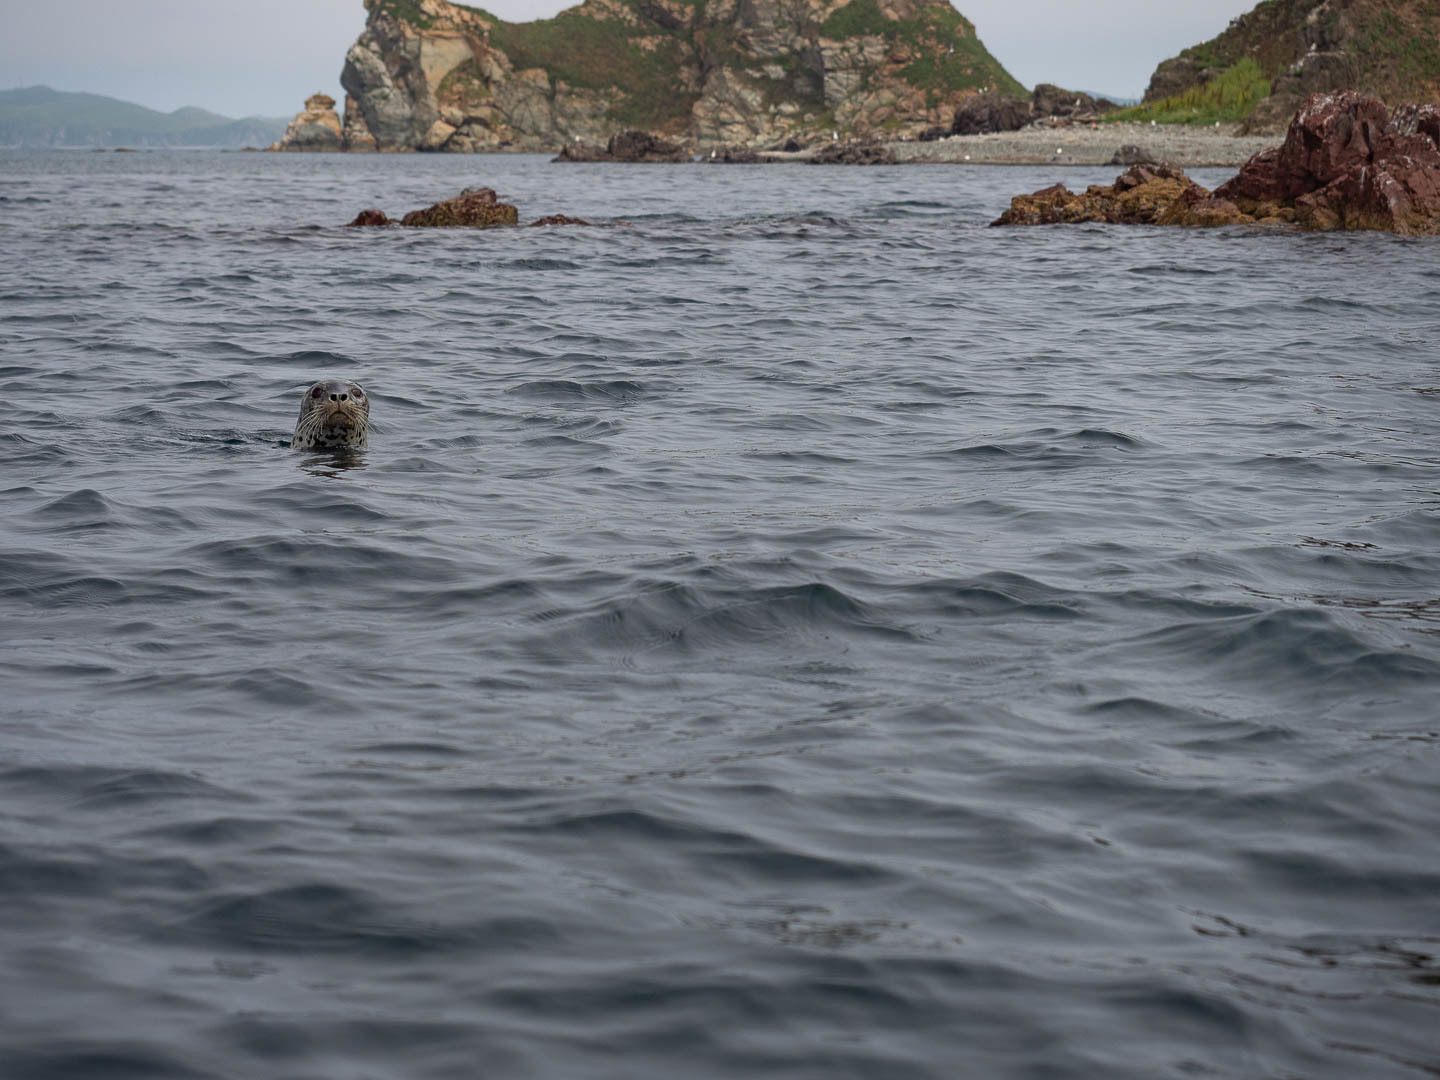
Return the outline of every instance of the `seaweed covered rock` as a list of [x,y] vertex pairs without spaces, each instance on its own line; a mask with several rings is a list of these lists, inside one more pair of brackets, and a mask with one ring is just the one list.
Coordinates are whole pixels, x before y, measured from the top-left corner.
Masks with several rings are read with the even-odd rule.
[[474,227],[479,228],[518,224],[518,211],[515,206],[499,202],[495,190],[488,188],[465,189],[458,197],[439,202],[427,208],[407,213],[401,220],[401,225],[429,227]]
[[530,223],[530,227],[582,226],[588,226],[592,224],[586,220],[562,214],[554,214],[545,216]]
[[1010,209],[993,225],[1031,225],[1087,223],[1177,225],[1207,227],[1248,222],[1233,203],[1218,200],[1179,169],[1166,165],[1135,165],[1109,186],[1093,185],[1079,195],[1058,184],[1032,194],[1014,197]]
[[1215,193],[1254,217],[1285,217],[1306,228],[1317,230],[1373,229],[1407,234],[1440,235],[1440,105],[1402,106],[1390,113],[1381,101],[1350,91],[1311,95],[1292,119],[1283,145],[1255,156]]
[[350,227],[378,227],[392,224],[391,220],[383,211],[373,208],[368,208],[360,212],[355,219],[349,223]]

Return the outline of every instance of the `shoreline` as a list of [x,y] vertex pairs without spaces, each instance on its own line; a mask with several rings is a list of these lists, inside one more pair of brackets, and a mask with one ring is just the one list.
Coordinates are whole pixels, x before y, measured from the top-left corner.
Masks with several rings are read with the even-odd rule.
[[[1121,146],[1139,146],[1157,161],[1166,161],[1181,168],[1240,167],[1255,154],[1280,144],[1283,135],[1240,135],[1236,124],[1218,128],[1128,123],[1103,123],[1095,125],[1030,127],[1013,132],[948,137],[930,142],[904,141],[885,143],[901,164],[1040,165],[1109,166]],[[812,150],[797,153],[761,152],[762,157],[778,162],[808,162]]]

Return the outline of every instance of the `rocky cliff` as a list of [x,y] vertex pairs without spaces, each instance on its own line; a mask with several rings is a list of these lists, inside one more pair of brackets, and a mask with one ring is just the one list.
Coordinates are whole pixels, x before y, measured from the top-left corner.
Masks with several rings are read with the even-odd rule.
[[1025,92],[985,49],[971,24],[944,0],[587,0],[551,19],[509,24],[477,8],[436,0],[366,0],[367,27],[347,55],[341,80],[347,94],[341,140],[345,149],[476,151],[503,149],[549,151],[577,141],[602,144],[621,129],[640,129],[680,139],[696,149],[716,145],[765,145],[820,131],[850,135],[907,134],[950,121],[959,103],[979,91]]
[[1353,89],[1394,104],[1440,102],[1440,5],[1432,0],[1265,0],[1214,38],[1159,64],[1145,96],[1146,104],[1170,99],[1217,79],[1246,60],[1255,62],[1271,82],[1270,95],[1259,102],[1248,120],[1252,129],[1281,128],[1304,98],[1313,93]]

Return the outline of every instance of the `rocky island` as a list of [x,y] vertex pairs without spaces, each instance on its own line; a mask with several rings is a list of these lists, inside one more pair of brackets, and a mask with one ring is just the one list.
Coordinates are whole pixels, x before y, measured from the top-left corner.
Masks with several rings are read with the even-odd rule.
[[987,51],[970,23],[945,0],[587,0],[551,19],[511,24],[477,8],[439,0],[366,0],[367,27],[345,57],[341,81],[346,93],[343,118],[316,96],[277,148],[400,151],[557,151],[574,142],[603,146],[619,131],[637,129],[697,147],[780,145],[794,135],[904,136],[951,124],[957,108],[969,97],[986,92],[1028,97],[1023,88]]

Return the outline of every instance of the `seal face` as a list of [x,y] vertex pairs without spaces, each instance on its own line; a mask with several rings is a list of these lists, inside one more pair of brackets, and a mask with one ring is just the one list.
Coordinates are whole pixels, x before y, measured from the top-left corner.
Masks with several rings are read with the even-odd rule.
[[314,384],[305,393],[291,443],[293,449],[320,449],[361,448],[367,446],[369,406],[368,397],[358,383],[338,381],[322,381]]

